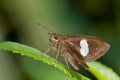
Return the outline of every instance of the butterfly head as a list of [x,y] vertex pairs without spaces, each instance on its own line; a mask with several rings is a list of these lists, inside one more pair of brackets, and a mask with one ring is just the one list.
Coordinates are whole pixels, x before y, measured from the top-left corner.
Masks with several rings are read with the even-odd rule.
[[55,42],[55,43],[59,41],[60,39],[60,34],[54,33],[49,33],[50,35],[50,40],[51,42]]

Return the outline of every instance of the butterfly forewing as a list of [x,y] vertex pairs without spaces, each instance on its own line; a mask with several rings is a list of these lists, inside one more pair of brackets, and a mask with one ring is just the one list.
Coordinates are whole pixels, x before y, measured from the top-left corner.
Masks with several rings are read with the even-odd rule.
[[[105,54],[105,53],[109,48],[109,44],[108,44],[100,39],[92,36],[70,36],[72,37],[68,37],[65,39],[66,43],[69,43],[72,47],[73,45],[78,52],[79,50],[79,56],[81,54],[81,50],[80,52],[81,47],[80,43],[82,40],[86,40],[86,41],[88,45],[88,50],[89,50],[87,55],[85,56],[83,56],[86,62],[87,61],[92,61],[97,59],[103,55]],[[77,52],[76,54],[78,54]],[[72,39],[73,38],[75,39]]]
[[99,40],[98,38],[93,40],[89,39],[88,41],[89,47],[89,52],[87,56],[85,56],[85,60],[88,61],[92,61],[97,59],[103,55],[107,52],[109,48],[109,44],[106,44],[108,43],[101,41],[103,40]]

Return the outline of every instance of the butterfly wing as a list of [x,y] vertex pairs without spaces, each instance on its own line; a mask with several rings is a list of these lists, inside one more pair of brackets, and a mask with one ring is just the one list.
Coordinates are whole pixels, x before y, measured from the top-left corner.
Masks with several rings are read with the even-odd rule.
[[[110,46],[109,44],[105,42],[98,38],[91,36],[87,36],[83,35],[85,36],[67,36],[65,37],[65,41],[66,43],[64,44],[69,44],[69,46],[73,46],[71,47],[77,51],[79,52],[75,54],[79,55],[82,55],[82,56],[85,60],[86,61],[92,61],[97,59],[103,55],[107,52]],[[88,51],[87,55],[84,56],[81,54],[85,52]],[[81,43],[83,39],[84,40],[87,41],[82,43]],[[83,47],[83,52],[81,51],[82,45]],[[84,46],[85,44],[85,48],[84,50]]]
[[72,46],[67,43],[67,44],[64,45],[63,51],[61,55],[64,56],[65,60],[69,62],[76,70],[79,70],[79,64],[84,68],[87,70],[88,69],[88,65],[86,63],[84,59],[81,55],[78,55],[79,52],[76,51],[74,47],[75,46]]

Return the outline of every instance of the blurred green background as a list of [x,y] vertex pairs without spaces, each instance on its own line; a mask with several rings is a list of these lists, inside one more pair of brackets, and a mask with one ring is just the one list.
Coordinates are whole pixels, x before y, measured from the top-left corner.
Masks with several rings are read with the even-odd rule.
[[[6,41],[8,40],[22,43],[36,48],[42,51],[50,44],[49,38],[48,31],[37,25],[38,22],[42,24],[53,31],[57,33],[69,35],[83,35],[81,34],[96,36],[104,40],[110,44],[111,46],[110,50],[104,56],[97,60],[104,64],[110,67],[116,72],[120,75],[120,0],[9,0],[0,0],[0,42]],[[39,62],[34,60],[30,58],[1,51],[0,58],[0,80],[57,80],[73,80],[72,78],[67,76],[66,74],[61,71],[53,67],[43,63],[44,62]],[[86,75],[90,77],[92,77],[87,71],[83,70],[84,75]],[[4,53],[9,53],[7,54],[2,54]],[[50,55],[52,54],[47,54]]]

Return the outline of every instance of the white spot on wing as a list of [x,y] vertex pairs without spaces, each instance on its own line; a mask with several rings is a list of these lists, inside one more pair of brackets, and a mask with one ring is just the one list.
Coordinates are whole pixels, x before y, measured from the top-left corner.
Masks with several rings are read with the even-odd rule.
[[82,56],[87,56],[88,52],[89,54],[89,49],[88,45],[87,40],[84,39],[80,41],[80,45],[81,49],[80,47],[80,52]]

